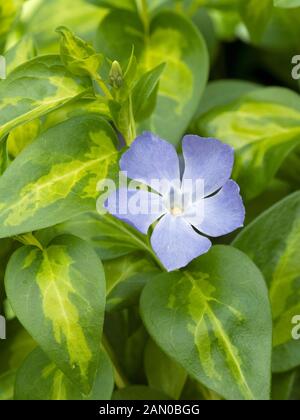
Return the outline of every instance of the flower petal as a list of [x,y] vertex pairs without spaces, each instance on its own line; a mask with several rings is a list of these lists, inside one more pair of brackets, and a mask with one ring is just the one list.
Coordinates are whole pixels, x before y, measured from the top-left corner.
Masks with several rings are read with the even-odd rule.
[[194,259],[208,251],[212,245],[209,239],[196,233],[190,224],[189,224],[181,217],[175,217],[169,214],[167,214],[159,221],[154,230],[151,240],[152,247],[160,260],[168,271],[172,271],[184,267]]
[[135,140],[127,152],[122,157],[120,161],[120,166],[122,171],[127,172],[127,176],[131,179],[139,181],[160,192],[163,192],[161,188],[159,189],[154,181],[158,181],[165,180],[172,183],[180,180],[179,160],[174,146],[149,132],[145,132]]
[[245,210],[240,192],[239,186],[234,181],[230,180],[224,186],[217,194],[209,198],[203,199],[204,209],[204,219],[195,224],[195,220],[190,220],[187,217],[186,220],[193,224],[200,232],[212,237],[219,237],[230,233],[243,226],[245,218]]
[[230,178],[232,172],[234,161],[234,151],[230,146],[223,143],[218,140],[210,138],[203,138],[193,135],[189,135],[184,137],[182,145],[185,162],[185,171],[183,177],[184,180],[192,180],[194,184],[198,180],[204,181],[204,196],[206,197],[214,193],[224,185]]
[[164,214],[167,212],[167,211],[163,204],[161,196],[142,190],[128,190],[124,188],[121,188],[110,195],[110,196],[105,203],[104,207],[108,210],[109,213],[121,220],[129,224],[144,234],[147,234],[150,226]]

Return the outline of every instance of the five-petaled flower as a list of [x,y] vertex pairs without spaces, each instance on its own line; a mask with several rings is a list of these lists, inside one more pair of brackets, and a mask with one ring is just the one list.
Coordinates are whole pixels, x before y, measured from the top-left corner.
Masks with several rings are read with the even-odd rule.
[[[245,215],[245,210],[238,185],[230,179],[234,162],[234,152],[232,148],[216,139],[206,138],[190,135],[183,137],[182,148],[185,168],[181,170],[180,161],[174,146],[149,132],[145,132],[135,140],[129,149],[122,157],[120,161],[120,168],[131,179],[142,183],[150,187],[151,191],[146,191],[142,189],[120,189],[111,194],[105,204],[105,208],[114,216],[131,225],[144,234],[147,234],[151,226],[155,224],[151,239],[151,244],[157,256],[168,271],[172,271],[183,267],[197,257],[207,252],[211,248],[212,244],[208,237],[214,238],[228,234],[243,226]],[[124,200],[128,203],[132,199],[148,210],[137,213],[130,211],[130,206],[124,206]],[[170,188],[160,187],[154,181],[161,180],[168,181]],[[196,186],[199,181],[203,183],[202,194],[196,194]],[[185,198],[178,201],[178,197]],[[188,188],[184,185],[193,186]]]

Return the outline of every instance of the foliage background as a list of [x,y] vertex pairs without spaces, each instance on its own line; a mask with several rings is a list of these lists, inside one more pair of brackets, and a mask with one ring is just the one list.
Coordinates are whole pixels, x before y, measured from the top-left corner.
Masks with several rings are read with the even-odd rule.
[[[292,318],[300,314],[300,110],[299,81],[292,79],[293,57],[300,54],[300,1],[294,0],[139,0],[0,0],[0,52],[7,60],[8,78],[0,82],[0,311],[7,319],[7,340],[0,340],[0,399],[275,399],[279,400],[300,399],[300,342],[292,339]],[[171,274],[161,273],[146,238],[111,217],[100,217],[96,212],[97,182],[116,172],[120,153],[116,130],[106,121],[113,122],[129,145],[135,134],[148,128],[178,146],[184,132],[212,136],[232,145],[237,150],[234,177],[240,184],[247,211],[247,227],[236,236],[221,238],[209,254],[192,263],[186,270]],[[106,98],[111,62],[118,59],[125,73],[134,44],[134,54],[122,89],[111,81],[113,100]],[[94,49],[73,38],[62,26],[93,45]]]

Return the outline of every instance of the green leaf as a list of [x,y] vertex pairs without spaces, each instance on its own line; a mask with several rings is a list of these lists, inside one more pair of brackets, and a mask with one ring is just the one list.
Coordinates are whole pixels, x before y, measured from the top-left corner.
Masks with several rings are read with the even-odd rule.
[[260,195],[247,203],[246,215],[246,219],[245,224],[246,226],[267,210],[272,206],[289,195],[295,191],[291,186],[291,185],[284,181],[275,178],[267,189]]
[[[133,12],[137,12],[137,11],[139,7],[139,3],[141,3],[141,0],[88,0],[89,2],[98,6],[107,8],[112,9],[116,9],[125,10]],[[150,11],[153,11],[166,4],[168,4],[172,5],[172,0],[146,0],[147,4],[148,2],[148,7]]]
[[8,238],[6,239],[1,239],[0,242],[0,313],[5,314],[4,309],[4,302],[5,298],[4,287],[4,283],[3,285],[4,279],[5,271],[7,263],[10,257],[16,248],[16,244],[15,243],[12,239]]
[[250,259],[244,254],[230,247],[216,246],[206,255],[199,258],[185,271],[163,274],[155,278],[145,286],[141,299],[141,313],[147,329],[154,340],[167,354],[185,368],[189,374],[210,389],[230,400],[268,400],[270,395],[271,345],[272,332],[271,317],[267,292],[262,275]]
[[102,18],[106,15],[106,11],[88,3],[86,0],[49,0],[45,1],[33,1],[27,2],[26,14],[24,13],[22,17],[22,25],[26,33],[34,37],[38,50],[40,54],[59,54],[59,44],[57,40],[56,28],[62,24],[78,34],[80,37],[89,41],[93,41],[97,27]]
[[261,38],[272,15],[273,5],[273,0],[240,0],[240,9],[241,15],[253,41],[256,42],[260,41]]
[[[16,235],[54,225],[83,212],[95,209],[97,195],[97,183],[109,177],[110,168],[118,168],[118,152],[115,145],[117,141],[116,136],[109,124],[95,115],[88,115],[71,119],[56,126],[43,133],[14,160],[0,180],[0,237]],[[10,185],[14,185],[13,190]]]
[[4,374],[0,375],[0,401],[8,400],[12,400],[13,398],[14,393],[15,373],[14,371],[9,371]]
[[93,384],[98,363],[105,304],[105,280],[103,268],[101,262],[90,246],[78,238],[70,236],[63,236],[55,239],[44,251],[28,245],[17,250],[10,260],[7,268],[5,281],[7,294],[12,307],[19,320],[30,333],[52,361],[86,394],[90,392]]
[[115,391],[113,396],[113,400],[120,401],[128,400],[131,401],[137,400],[152,401],[167,401],[172,399],[166,395],[158,390],[152,389],[146,386],[136,385],[137,386],[132,386],[122,389]]
[[150,339],[145,350],[145,369],[148,382],[150,387],[161,391],[165,394],[170,396],[177,401],[180,397],[187,378],[187,373],[183,368],[171,359]]
[[7,139],[5,139],[0,142],[0,175],[2,175],[5,171],[9,165],[9,160],[7,146]]
[[135,11],[137,10],[136,5],[136,1],[134,0],[88,0],[89,2],[98,6],[113,9],[122,9],[131,11]]
[[34,58],[35,56],[35,48],[33,38],[25,35],[24,37],[5,53],[7,74],[11,73],[13,70],[22,64]]
[[[0,400],[4,400],[13,399],[15,378],[16,372],[30,352],[35,348],[36,344],[30,336],[17,320],[6,321],[6,335],[7,337],[5,341],[1,341],[0,350]],[[3,313],[1,309],[0,313]]]
[[63,372],[58,369],[55,363],[51,362],[45,354],[40,348],[36,348],[25,361],[23,365],[17,373],[15,391],[15,400],[93,400],[98,401],[111,399],[114,385],[113,370],[110,362],[105,352],[101,349],[99,360],[99,365],[96,372],[95,382],[90,393],[86,396],[80,393],[77,387],[65,376]]
[[[95,212],[93,213],[88,213],[77,216],[54,228],[52,235],[67,233],[73,234],[83,239],[92,245],[102,260],[111,260],[131,253],[135,251],[144,251],[151,252],[151,248],[146,241],[146,236],[142,235],[136,230],[132,228],[127,224],[120,221],[116,218],[107,214],[101,216]],[[42,236],[48,236],[49,232],[41,232]]]
[[16,372],[23,362],[29,353],[36,347],[36,343],[34,341],[24,328],[20,324],[16,319],[11,321],[7,321],[6,326],[6,340],[1,342],[0,355],[0,375],[5,374],[7,371],[12,372]]
[[300,399],[300,372],[299,368],[296,372],[296,376],[295,381],[292,392],[290,399],[291,400],[299,401]]
[[283,400],[285,401],[290,399],[295,382],[296,378],[296,371],[292,371],[287,373],[277,374],[273,376],[272,385],[272,400],[278,400],[282,401]]
[[209,112],[214,110],[214,108],[218,108],[229,104],[247,94],[260,88],[260,85],[253,83],[239,80],[223,79],[225,80],[220,80],[209,82],[205,90],[199,106],[198,111],[194,117],[194,120],[192,126],[193,131],[197,130],[197,123],[201,116],[202,116]]
[[166,66],[162,74],[159,85],[157,103],[153,114],[148,120],[139,125],[138,129],[139,133],[147,129],[156,133],[175,144],[179,142],[197,108],[206,83],[208,71],[208,55],[204,40],[193,24],[182,16],[173,12],[158,12],[151,21],[150,34],[145,33],[143,25],[135,14],[125,11],[113,11],[104,19],[100,25],[97,38],[97,47],[103,54],[113,60],[117,60],[122,63],[126,62],[134,46],[139,65],[138,72],[139,76],[165,62]]
[[133,254],[109,261],[105,262],[104,266],[107,282],[107,294],[106,311],[118,310],[137,304],[142,291],[147,282],[155,275],[159,273],[159,271],[155,265],[146,257],[144,253],[133,253]]
[[14,128],[46,114],[51,111],[86,93],[91,87],[90,83],[85,79],[75,79],[65,68],[61,63],[60,58],[56,56],[42,56],[34,59],[18,67],[4,80],[0,84],[0,139]]
[[274,5],[275,7],[284,8],[293,8],[300,7],[300,0],[274,0]]
[[40,119],[35,119],[12,130],[9,135],[7,141],[7,151],[10,158],[14,159],[30,144],[35,140],[40,132],[41,128],[41,123]]
[[287,182],[296,190],[299,188],[300,182],[300,174],[298,170],[300,166],[300,148],[296,148],[287,158],[284,163],[280,169],[279,174],[280,178],[281,178]]
[[273,372],[284,372],[300,365],[299,342],[293,339],[292,334],[293,325],[292,318],[300,314],[300,261],[299,257],[300,237],[300,193],[298,192],[281,201],[258,218],[241,233],[234,242],[234,246],[248,254],[262,271],[269,286],[274,325],[273,332]]
[[134,116],[136,121],[140,121],[150,117],[155,108],[157,99],[157,94],[159,83],[160,78],[165,68],[165,64],[163,63],[158,66],[143,75],[138,82],[134,88],[132,97],[133,109]]
[[10,31],[16,19],[19,15],[24,2],[24,0],[0,0],[0,52],[4,45],[5,45],[6,37]]
[[121,134],[125,141],[128,145],[132,143],[136,136],[134,126],[136,125],[132,123],[131,100],[129,97],[127,100],[119,104],[117,101],[109,101],[109,107],[113,122],[117,129]]
[[95,98],[83,98],[81,97],[51,112],[44,117],[43,124],[43,132],[54,126],[60,123],[68,120],[75,117],[81,116],[85,116],[88,114],[93,114],[97,115],[102,118],[109,120],[111,118],[106,99],[100,95]]
[[117,385],[122,388],[129,382],[133,384],[145,382],[143,364],[144,366],[144,350],[149,337],[144,327],[139,315],[138,307],[133,307],[128,309],[106,313],[105,318],[104,332],[103,337],[105,346],[114,364],[120,373],[123,380]]
[[[300,8],[290,9],[276,8],[273,11],[273,15],[267,31],[266,31],[260,44],[264,48],[275,52],[273,60],[277,60],[276,70],[289,70],[284,68],[287,66],[281,66],[282,62],[283,62],[278,53],[282,53],[285,58],[286,62],[290,62],[291,58],[295,53],[297,54],[299,42],[300,12]],[[289,83],[291,79],[289,74]]]
[[84,41],[73,33],[67,28],[62,26],[56,29],[61,37],[60,48],[61,54],[61,58],[64,64],[69,71],[73,74],[80,76],[88,76],[95,77],[103,61],[103,57],[101,54],[97,54],[92,45]]
[[224,399],[219,395],[213,391],[205,387],[204,385],[189,377],[188,378],[181,396],[181,400],[204,401],[202,400],[216,401],[220,401]]
[[248,199],[252,199],[264,191],[273,179],[286,158],[300,143],[300,98],[298,94],[283,88],[264,88],[249,93],[229,103],[215,107],[200,117],[193,125],[196,130],[197,134],[217,138],[230,145],[236,150],[236,159],[234,175],[241,187],[243,195]]

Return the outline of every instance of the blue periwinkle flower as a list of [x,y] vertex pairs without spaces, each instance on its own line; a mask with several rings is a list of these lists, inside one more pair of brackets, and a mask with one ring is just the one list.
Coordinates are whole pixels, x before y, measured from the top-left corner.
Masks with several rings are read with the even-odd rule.
[[[234,161],[234,152],[231,147],[215,139],[203,138],[193,135],[183,137],[182,145],[184,168],[180,167],[180,161],[174,146],[149,132],[145,132],[135,140],[129,149],[122,157],[120,161],[121,170],[127,174],[128,178],[135,180],[151,188],[151,192],[143,189],[119,189],[112,194],[105,204],[106,209],[113,215],[131,225],[144,234],[148,233],[150,227],[156,222],[151,239],[151,244],[157,256],[167,270],[171,271],[184,267],[195,258],[207,252],[211,248],[212,244],[208,237],[219,237],[230,233],[243,226],[245,215],[245,210],[238,185],[231,178]],[[132,211],[128,203],[133,201],[146,211]],[[197,193],[196,186],[199,181],[202,188]],[[159,185],[156,180],[164,181]]]

